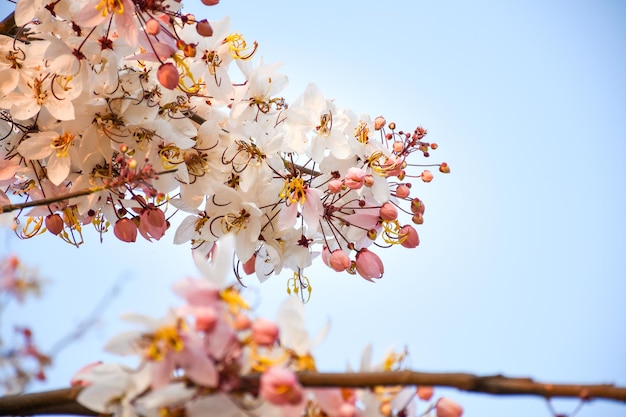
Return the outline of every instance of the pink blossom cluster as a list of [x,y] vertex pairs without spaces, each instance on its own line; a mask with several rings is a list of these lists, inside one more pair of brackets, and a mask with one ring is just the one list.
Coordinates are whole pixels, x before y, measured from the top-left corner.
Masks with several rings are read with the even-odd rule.
[[[298,417],[304,415],[319,417],[417,416],[422,403],[425,411],[422,415],[433,412],[440,417],[461,417],[462,409],[456,402],[443,398],[429,405],[433,395],[432,387],[414,387],[394,388],[376,387],[372,389],[304,388],[298,380],[298,371],[317,371],[317,365],[312,352],[315,346],[305,328],[304,305],[298,297],[292,296],[283,303],[275,320],[254,316],[237,283],[230,284],[225,280],[230,268],[231,241],[218,243],[211,252],[209,261],[197,254],[193,257],[204,278],[187,278],[174,284],[173,291],[184,300],[184,305],[171,309],[163,319],[137,314],[125,314],[124,319],[140,328],[122,332],[114,337],[104,346],[107,351],[121,355],[137,357],[137,363],[134,367],[108,363],[91,363],[73,375],[72,384],[81,388],[76,401],[96,413],[133,416],[142,415],[184,415],[189,417],[207,415]],[[365,348],[360,371],[387,371],[401,369],[404,355],[391,353],[379,364],[370,364],[370,348]]]
[[[413,181],[429,183],[434,175],[425,166],[437,166],[441,172],[450,172],[446,163],[422,165],[412,162],[416,156],[427,157],[438,145],[425,141],[425,128],[404,131],[381,116],[373,118],[337,106],[312,83],[290,105],[281,94],[288,81],[278,65],[256,60],[258,46],[231,29],[228,17],[213,22],[184,12],[178,0],[17,0],[14,21],[21,27],[16,36],[0,35],[0,219],[10,220],[19,237],[29,238],[48,231],[77,246],[83,243],[83,227],[91,226],[101,235],[108,231],[124,242],[135,242],[139,235],[148,240],[159,240],[172,228],[175,244],[187,244],[206,256],[216,242],[231,234],[236,240],[235,253],[244,274],[254,274],[262,281],[284,269],[292,270],[301,290],[307,286],[303,271],[320,252],[323,262],[335,271],[357,274],[370,281],[383,277],[384,267],[376,248],[395,246],[414,248],[421,242],[415,226],[423,222],[424,204],[415,194]],[[14,214],[17,202],[35,207]]]

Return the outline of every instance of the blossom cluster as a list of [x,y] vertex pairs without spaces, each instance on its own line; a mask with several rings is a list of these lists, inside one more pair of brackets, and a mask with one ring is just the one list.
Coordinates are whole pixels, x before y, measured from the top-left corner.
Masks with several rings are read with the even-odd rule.
[[[209,415],[288,417],[378,417],[430,415],[434,412],[438,417],[460,417],[463,410],[456,402],[443,397],[425,406],[419,415],[418,408],[433,397],[433,387],[373,387],[369,389],[329,388],[306,388],[299,383],[297,371],[317,371],[312,350],[326,333],[327,327],[313,340],[308,336],[305,326],[304,305],[298,297],[292,296],[281,305],[276,320],[254,316],[236,281],[230,285],[224,277],[228,275],[233,238],[215,245],[211,252],[210,261],[196,254],[194,258],[204,278],[188,278],[173,284],[173,291],[185,301],[183,305],[173,309],[162,319],[136,314],[125,314],[124,319],[140,328],[123,332],[113,337],[104,348],[110,352],[136,358],[137,365],[133,367],[110,363],[94,363],[86,366],[73,376],[72,385],[81,389],[76,401],[96,413],[129,416],[184,416],[189,417]],[[371,364],[371,348],[365,348],[359,372],[401,370],[407,354],[390,352],[380,364]]]
[[426,131],[422,126],[405,132],[381,116],[373,118],[339,107],[312,83],[290,105],[281,94],[288,81],[278,66],[256,58],[258,46],[231,30],[228,17],[212,22],[185,12],[177,0],[17,0],[14,20],[19,29],[12,37],[0,34],[0,214],[11,218],[15,232],[24,239],[49,231],[77,247],[83,243],[83,227],[91,224],[101,236],[110,229],[121,241],[134,242],[139,234],[147,240],[160,240],[171,227],[171,216],[183,213],[172,234],[175,244],[190,243],[194,250],[207,256],[216,242],[229,235],[234,235],[237,270],[256,275],[262,281],[286,268],[294,273],[291,284],[296,292],[311,288],[303,271],[318,254],[326,265],[336,271],[358,274],[369,281],[383,277],[384,265],[373,246],[414,248],[420,244],[415,226],[423,222],[424,204],[414,193],[412,181],[431,182],[434,174],[424,167],[432,166],[449,173],[447,163],[418,165],[411,158],[428,156],[438,145],[425,141]]

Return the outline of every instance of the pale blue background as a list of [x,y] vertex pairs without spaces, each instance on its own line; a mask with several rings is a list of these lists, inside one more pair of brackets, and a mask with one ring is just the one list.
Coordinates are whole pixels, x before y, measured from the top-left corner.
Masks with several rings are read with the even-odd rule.
[[[414,250],[385,250],[386,276],[376,284],[318,267],[306,271],[314,286],[312,301],[307,306],[311,332],[317,331],[329,317],[333,326],[327,340],[314,351],[322,370],[343,370],[347,362],[356,367],[363,345],[372,343],[379,358],[389,346],[408,347],[414,369],[528,376],[549,382],[626,384],[625,284],[626,98],[626,3],[619,1],[425,1],[347,2],[243,1],[225,0],[215,8],[203,8],[199,2],[187,2],[189,11],[214,20],[230,14],[233,29],[260,43],[259,53],[269,62],[281,61],[291,83],[285,98],[291,102],[311,80],[340,106],[393,120],[407,130],[421,124],[429,130],[429,139],[441,145],[431,159],[450,163],[452,174],[413,188],[426,205],[426,223],[420,227],[421,246]],[[37,390],[66,386],[73,371],[94,359],[113,360],[99,350],[108,337],[123,328],[115,317],[127,309],[161,316],[175,302],[167,287],[176,279],[195,272],[186,247],[172,247],[169,241],[123,245],[110,234],[101,246],[93,233],[78,251],[48,236],[21,242],[8,233],[2,241],[0,253],[17,252],[54,281],[42,302],[8,310],[2,324],[15,321],[32,324],[44,348],[78,323],[116,278],[126,280],[121,295],[112,300],[95,330],[59,355],[48,385],[33,387]],[[544,400],[532,397],[498,397],[440,389],[436,393],[452,397],[465,406],[465,416],[550,416]],[[273,278],[259,289],[263,313],[272,317],[283,297],[285,277]],[[626,416],[626,405],[599,400],[584,407],[578,416]],[[577,401],[554,401],[558,413],[570,413]]]

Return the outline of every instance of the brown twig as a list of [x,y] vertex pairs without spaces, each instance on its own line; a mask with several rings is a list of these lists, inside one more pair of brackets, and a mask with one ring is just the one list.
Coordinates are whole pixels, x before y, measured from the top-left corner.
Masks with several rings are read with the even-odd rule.
[[[427,386],[450,387],[469,392],[485,393],[493,395],[522,395],[537,396],[549,399],[559,397],[579,398],[586,401],[602,399],[626,403],[626,387],[620,387],[610,384],[582,385],[545,383],[537,382],[529,378],[511,378],[500,375],[480,376],[464,373],[435,373],[404,371],[394,372],[349,373],[327,373],[305,372],[297,374],[300,382],[305,387],[341,387],[364,388],[378,386]],[[66,414],[94,416],[99,414],[80,406],[75,400],[81,388],[70,388],[38,393],[0,397],[0,415],[14,415],[29,416],[37,414]],[[244,386],[253,386],[258,383],[258,375],[244,377]]]

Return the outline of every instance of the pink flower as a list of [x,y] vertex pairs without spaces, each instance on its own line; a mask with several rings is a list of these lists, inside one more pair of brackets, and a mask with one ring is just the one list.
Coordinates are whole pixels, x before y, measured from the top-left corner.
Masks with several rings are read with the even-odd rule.
[[359,250],[356,256],[356,268],[358,273],[364,278],[369,281],[372,281],[372,277],[373,278],[377,279],[382,278],[384,271],[384,266],[381,259],[373,252],[370,251],[366,248]]
[[448,398],[442,397],[437,401],[436,406],[436,413],[437,417],[461,417],[463,413],[463,408],[456,402]]
[[273,367],[262,373],[260,380],[260,395],[269,402],[275,405],[296,405],[302,402],[304,398],[302,386],[300,385],[294,372],[285,368]]
[[258,344],[264,346],[270,346],[274,344],[278,338],[279,333],[279,329],[277,324],[271,321],[266,319],[261,318],[255,320],[252,324],[252,339]]
[[142,210],[140,216],[139,231],[144,238],[149,241],[153,238],[158,240],[163,236],[169,225],[165,217],[165,214],[159,209],[153,206]]

